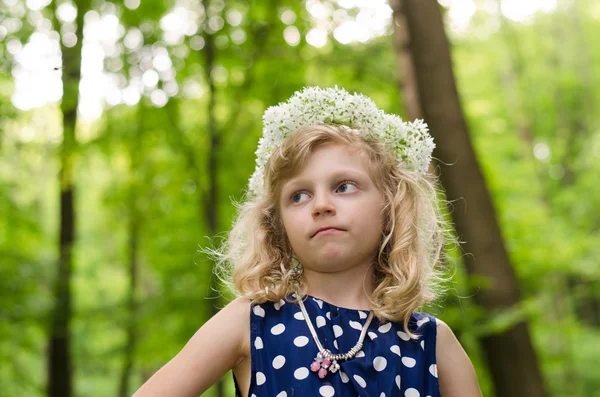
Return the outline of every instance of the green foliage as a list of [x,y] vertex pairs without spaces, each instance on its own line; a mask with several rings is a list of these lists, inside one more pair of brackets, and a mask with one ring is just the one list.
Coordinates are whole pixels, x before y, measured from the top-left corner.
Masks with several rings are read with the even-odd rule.
[[[235,216],[232,200],[241,201],[252,171],[263,111],[306,85],[339,86],[368,95],[386,112],[404,114],[397,82],[397,63],[390,34],[359,44],[343,45],[333,40],[319,50],[302,41],[295,47],[285,42],[281,12],[292,9],[297,18],[293,24],[304,38],[313,24],[301,1],[230,1],[192,2],[198,14],[198,31],[173,44],[165,42],[159,20],[175,6],[175,2],[142,1],[138,10],[129,10],[120,3],[92,2],[98,14],[114,12],[127,32],[139,28],[143,31],[143,47],[124,50],[107,60],[107,65],[119,59],[123,67],[110,71],[129,82],[141,71],[139,52],[165,47],[173,63],[178,92],[163,108],[152,104],[149,89],[135,106],[120,105],[106,109],[99,121],[79,124],[76,181],[77,234],[73,286],[74,297],[73,346],[77,396],[116,395],[125,352],[127,324],[134,322],[137,332],[130,392],[172,357],[211,315],[212,262],[198,251],[212,242],[208,223],[209,155],[217,155],[217,235],[224,236]],[[451,326],[474,362],[485,396],[492,396],[491,378],[476,338],[502,331],[527,319],[551,395],[557,397],[592,396],[600,387],[596,365],[600,356],[599,269],[600,191],[598,183],[600,148],[598,86],[600,50],[590,38],[600,35],[596,7],[591,3],[576,2],[551,14],[541,14],[528,24],[505,21],[497,30],[482,36],[480,27],[499,18],[479,10],[469,31],[452,37],[455,72],[474,147],[494,202],[507,249],[522,289],[523,300],[518,306],[490,314],[475,305],[473,295],[494,281],[468,277],[460,265],[462,253],[454,253],[453,283],[444,299],[429,308]],[[23,113],[10,106],[12,83],[2,76],[0,83],[0,350],[0,396],[44,395],[47,326],[52,300],[50,285],[55,276],[58,242],[58,155],[61,117],[55,105]],[[139,311],[133,317],[127,308],[131,246],[135,240],[138,265],[136,297]],[[219,148],[210,148],[209,128],[213,120],[220,139]],[[10,36],[26,42],[33,28],[28,24]],[[205,43],[214,39],[215,50],[211,73]],[[209,18],[221,18],[224,27],[210,32]],[[235,27],[227,16],[238,11],[243,18]],[[202,95],[188,95],[189,86],[200,87]],[[0,56],[2,71],[12,67]],[[226,386],[233,395],[229,374]],[[167,88],[161,79],[156,88]],[[134,223],[140,232],[131,234]],[[214,114],[208,113],[214,99]]]

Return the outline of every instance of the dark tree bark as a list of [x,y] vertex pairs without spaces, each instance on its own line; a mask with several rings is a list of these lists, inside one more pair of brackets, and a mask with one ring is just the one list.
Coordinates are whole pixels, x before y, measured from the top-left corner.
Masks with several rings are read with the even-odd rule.
[[[449,45],[444,29],[440,7],[436,0],[391,0],[397,25],[406,27],[405,31],[397,32],[404,41],[397,41],[397,49],[408,54],[399,54],[400,60],[410,56],[412,67],[407,71],[414,74],[405,79],[414,79],[417,92],[419,100],[418,108],[429,125],[437,146],[434,155],[438,160],[441,171],[441,180],[449,200],[456,202],[452,217],[458,234],[466,252],[474,255],[464,255],[465,266],[469,275],[481,277],[491,281],[490,286],[481,290],[475,295],[476,301],[490,314],[513,306],[520,301],[520,289],[505,248],[493,205],[474,152],[460,102],[452,69]],[[500,333],[484,336],[480,341],[488,362],[497,397],[519,396],[538,397],[547,396],[526,322],[520,322],[514,326]],[[416,114],[408,114],[412,119]]]
[[131,374],[134,363],[134,356],[137,339],[137,303],[136,298],[139,255],[140,218],[139,213],[135,207],[135,197],[131,197],[129,204],[129,213],[130,217],[129,224],[129,248],[128,252],[129,266],[129,286],[127,307],[128,315],[128,323],[126,329],[126,341],[124,359],[119,386],[118,397],[125,397],[130,396],[129,387]]
[[74,181],[74,164],[77,150],[76,133],[77,111],[79,99],[79,89],[84,16],[89,8],[89,4],[87,0],[75,3],[78,8],[76,20],[76,33],[77,41],[75,45],[67,48],[61,41],[63,84],[63,96],[61,104],[63,127],[63,138],[60,150],[60,172],[59,176],[60,194],[60,213],[59,254],[57,274],[53,284],[54,307],[51,319],[47,361],[47,396],[52,397],[69,397],[73,396],[72,375],[72,363],[70,347],[70,325],[72,313],[71,277],[73,264],[72,251],[74,244],[76,231],[75,226],[76,216],[74,204],[75,200]]
[[[216,100],[216,89],[212,75],[213,68],[215,67],[215,53],[216,51],[213,34],[207,31],[206,26],[202,33],[205,40],[204,56],[205,58],[205,65],[204,69],[206,73],[205,77],[209,88],[209,95],[207,108],[208,124],[209,144],[207,164],[207,169],[209,185],[205,196],[203,212],[205,217],[210,235],[216,235],[219,229],[218,221],[219,211],[218,199],[219,197],[219,187],[217,179],[219,163],[218,155],[221,149],[221,135],[217,125],[215,110]],[[219,311],[219,306],[220,298],[218,280],[216,276],[211,272],[209,287],[210,299],[207,301],[210,306],[210,311],[212,317]],[[222,378],[215,384],[216,392],[216,397],[225,397],[225,386]],[[207,9],[211,1],[207,0],[205,6]]]
[[131,161],[128,204],[129,220],[129,229],[128,233],[129,239],[128,259],[129,265],[129,286],[127,306],[127,314],[128,322],[126,328],[126,340],[123,365],[121,375],[118,392],[118,397],[125,397],[130,396],[129,387],[132,370],[134,365],[135,350],[138,335],[137,330],[138,310],[137,297],[139,266],[139,246],[142,217],[137,205],[137,200],[139,188],[139,173],[143,155],[141,141],[145,127],[144,122],[144,113],[145,108],[143,102],[138,103],[138,123],[135,135],[133,141],[129,142],[129,154]]

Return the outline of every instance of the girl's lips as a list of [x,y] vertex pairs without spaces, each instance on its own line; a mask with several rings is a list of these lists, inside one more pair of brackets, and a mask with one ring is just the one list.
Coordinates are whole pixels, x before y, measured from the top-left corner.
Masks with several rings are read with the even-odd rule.
[[340,229],[333,228],[329,228],[320,231],[315,234],[315,236],[331,234],[341,231]]

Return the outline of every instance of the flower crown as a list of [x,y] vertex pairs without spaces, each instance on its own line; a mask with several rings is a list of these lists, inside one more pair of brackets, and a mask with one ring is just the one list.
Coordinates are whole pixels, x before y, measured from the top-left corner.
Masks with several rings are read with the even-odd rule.
[[386,144],[398,160],[398,164],[401,168],[420,174],[425,173],[431,160],[431,155],[435,145],[432,138],[429,134],[427,125],[421,119],[406,123],[398,116],[381,111],[371,99],[361,94],[351,94],[337,86],[333,88],[307,87],[297,92],[286,102],[268,108],[263,115],[263,135],[260,139],[256,153],[256,168],[249,181],[249,191],[257,197],[262,196],[264,184],[264,167],[275,150],[290,135],[300,128],[316,124],[345,125],[361,136],[372,137]]

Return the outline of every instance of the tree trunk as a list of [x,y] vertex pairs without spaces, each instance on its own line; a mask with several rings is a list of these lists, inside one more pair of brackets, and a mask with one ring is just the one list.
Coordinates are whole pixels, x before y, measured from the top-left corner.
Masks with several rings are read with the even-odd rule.
[[[218,190],[219,188],[217,179],[218,167],[218,155],[221,148],[221,137],[217,125],[215,110],[216,98],[216,88],[212,76],[212,72],[215,65],[215,48],[214,37],[212,33],[207,31],[206,26],[203,34],[205,41],[205,46],[204,50],[205,60],[205,76],[209,89],[208,107],[207,108],[209,141],[207,174],[208,172],[208,189],[204,198],[204,206],[203,210],[210,235],[215,236],[219,230],[218,221]],[[210,307],[211,318],[219,311],[219,305],[220,299],[218,280],[211,268],[209,287],[210,299],[206,300]],[[216,397],[225,397],[225,385],[222,378],[215,385]],[[205,6],[208,9],[210,2],[207,0]]]
[[[434,0],[392,0],[391,4],[395,14],[406,27],[406,43],[404,47],[410,56],[415,74],[411,78],[415,80],[423,116],[429,125],[437,146],[434,155],[440,162],[441,178],[448,200],[456,202],[452,215],[456,230],[466,252],[474,255],[464,255],[466,269],[470,276],[483,277],[491,281],[490,286],[481,290],[475,296],[478,303],[490,314],[511,307],[520,301],[520,292],[517,280],[505,249],[492,201],[475,156],[462,110],[453,74],[449,46],[445,33],[439,4]],[[519,396],[538,397],[547,396],[526,322],[521,322],[502,333],[484,336],[480,341],[487,358],[497,397]]]
[[81,52],[83,37],[84,14],[89,8],[87,1],[77,3],[76,31],[77,43],[70,48],[61,43],[63,83],[63,97],[61,103],[61,109],[63,116],[63,134],[62,145],[60,149],[60,172],[59,176],[60,192],[60,211],[59,254],[57,274],[53,285],[54,307],[51,317],[50,332],[48,344],[47,371],[47,396],[52,397],[71,397],[73,393],[72,378],[72,363],[70,347],[70,324],[72,313],[71,304],[71,278],[73,263],[72,253],[75,237],[75,219],[74,165],[77,148],[76,135],[77,112],[79,97],[79,87],[81,71]]
[[126,341],[124,359],[118,393],[119,397],[125,397],[130,396],[129,387],[132,370],[134,363],[134,358],[137,336],[138,307],[136,297],[138,281],[139,255],[139,245],[141,225],[141,215],[137,205],[138,189],[140,185],[139,180],[139,175],[141,163],[142,149],[141,139],[144,129],[144,105],[142,100],[138,105],[138,123],[134,141],[129,143],[129,154],[131,161],[128,204],[129,212],[129,248],[128,252],[129,272],[129,285],[127,309],[128,313],[128,321],[126,329],[127,338]]
[[135,295],[137,290],[138,246],[140,232],[139,217],[138,211],[134,208],[135,204],[135,197],[131,197],[129,205],[130,222],[129,227],[129,292],[127,308],[128,312],[128,322],[126,331],[127,337],[125,348],[124,362],[121,374],[119,389],[119,397],[125,397],[130,396],[129,389],[129,382],[131,373],[134,363],[134,355],[137,338],[136,328],[137,320],[137,304]]

